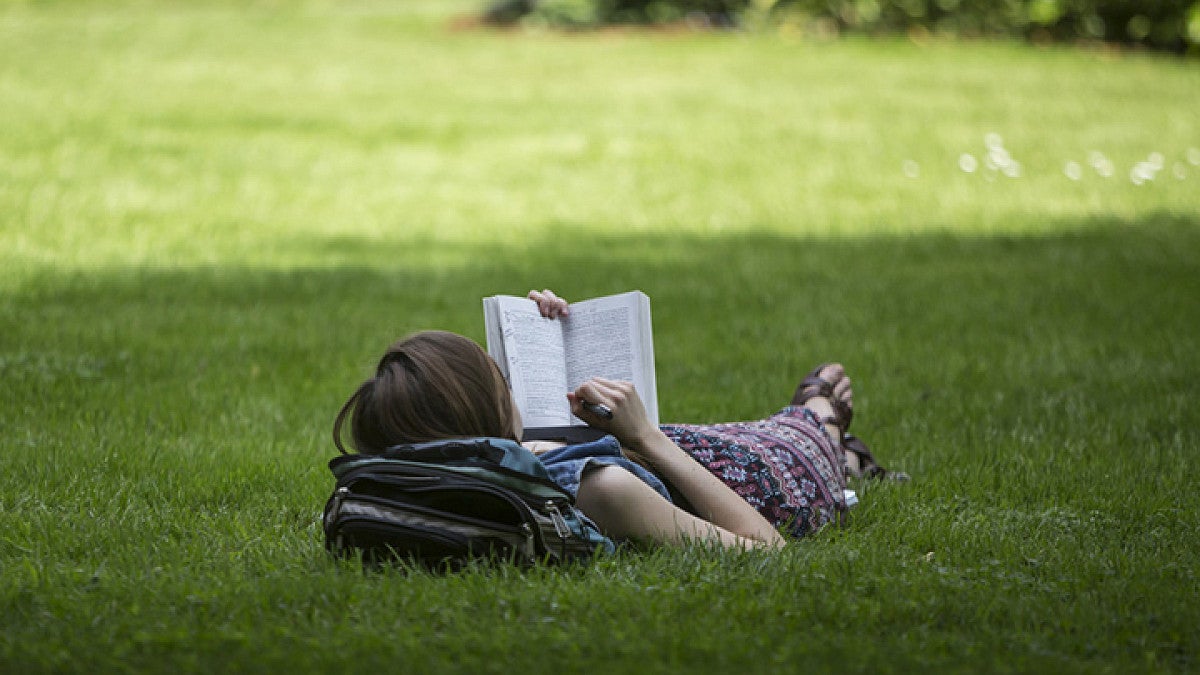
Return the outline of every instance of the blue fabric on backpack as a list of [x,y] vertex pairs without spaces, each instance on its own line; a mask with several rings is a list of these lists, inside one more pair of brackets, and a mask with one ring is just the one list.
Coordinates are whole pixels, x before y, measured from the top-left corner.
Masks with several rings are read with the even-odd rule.
[[576,497],[583,474],[588,468],[598,466],[620,466],[632,473],[669,501],[671,499],[666,487],[660,479],[640,465],[628,459],[622,454],[619,443],[615,437],[607,435],[595,441],[565,446],[551,450],[537,456],[553,481]]

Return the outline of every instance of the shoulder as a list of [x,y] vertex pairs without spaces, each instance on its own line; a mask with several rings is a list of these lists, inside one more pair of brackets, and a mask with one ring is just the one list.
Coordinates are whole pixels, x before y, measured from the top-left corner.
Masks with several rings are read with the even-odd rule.
[[534,454],[538,455],[566,446],[563,442],[549,441],[527,441],[520,444]]

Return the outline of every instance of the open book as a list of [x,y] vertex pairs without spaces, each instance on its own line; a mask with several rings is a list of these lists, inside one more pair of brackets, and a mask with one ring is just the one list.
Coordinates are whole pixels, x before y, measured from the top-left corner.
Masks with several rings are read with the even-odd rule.
[[488,351],[510,384],[525,427],[524,440],[547,439],[585,440],[599,435],[590,433],[586,423],[572,415],[566,395],[588,379],[595,376],[633,382],[653,424],[659,423],[649,298],[639,290],[592,299],[571,304],[569,316],[557,319],[542,318],[535,302],[526,298],[500,295],[483,299]]

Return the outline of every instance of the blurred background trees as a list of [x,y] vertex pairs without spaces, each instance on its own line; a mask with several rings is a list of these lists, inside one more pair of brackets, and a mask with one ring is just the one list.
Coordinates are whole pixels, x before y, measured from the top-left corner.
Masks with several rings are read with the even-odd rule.
[[826,36],[850,33],[874,35],[907,34],[914,36],[947,35],[966,37],[1018,37],[1040,42],[1061,41],[1091,41],[1122,44],[1178,53],[1200,53],[1200,0],[494,0],[485,11],[485,21],[492,24],[534,23],[572,28],[584,28],[617,24],[668,24],[685,22],[692,25],[714,27],[757,26],[799,31]]

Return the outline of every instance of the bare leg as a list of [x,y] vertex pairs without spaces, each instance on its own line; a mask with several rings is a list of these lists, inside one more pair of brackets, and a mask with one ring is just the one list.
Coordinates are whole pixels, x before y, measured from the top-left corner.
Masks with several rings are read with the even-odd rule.
[[[823,422],[826,433],[836,449],[841,450],[842,431],[832,420],[834,414],[832,405],[829,400],[823,397],[816,397],[806,402],[804,406],[814,412]],[[852,453],[844,453],[849,461]],[[855,461],[858,457],[854,457]]]
[[[845,451],[842,442],[844,431],[842,420],[849,421],[845,411],[851,410],[853,405],[853,395],[850,378],[845,375],[844,367],[838,363],[830,363],[821,368],[816,374],[818,378],[831,386],[821,387],[814,385],[805,386],[805,382],[810,382],[809,377],[798,387],[792,401],[792,405],[800,405],[811,410],[822,420],[827,434],[835,449],[841,452],[845,459],[847,473],[854,475],[861,473],[857,455]],[[812,394],[822,389],[827,392],[828,396]]]

